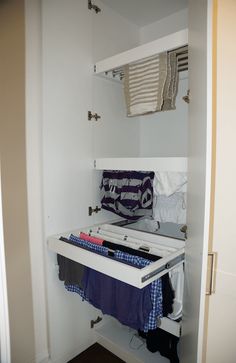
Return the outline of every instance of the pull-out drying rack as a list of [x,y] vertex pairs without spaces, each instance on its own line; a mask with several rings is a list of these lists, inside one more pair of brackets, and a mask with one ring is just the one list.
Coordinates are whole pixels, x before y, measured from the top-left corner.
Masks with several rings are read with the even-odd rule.
[[152,234],[140,231],[132,230],[110,224],[102,224],[80,229],[75,231],[70,232],[78,236],[80,232],[84,232],[96,237],[112,242],[128,246],[138,250],[143,250],[161,257],[160,259],[141,269],[136,268],[113,259],[97,254],[76,246],[64,242],[59,239],[62,236],[68,238],[70,233],[49,237],[48,241],[48,245],[51,250],[79,263],[105,274],[122,281],[138,288],[142,288],[151,283],[151,282],[167,273],[174,268],[184,263],[184,241]]

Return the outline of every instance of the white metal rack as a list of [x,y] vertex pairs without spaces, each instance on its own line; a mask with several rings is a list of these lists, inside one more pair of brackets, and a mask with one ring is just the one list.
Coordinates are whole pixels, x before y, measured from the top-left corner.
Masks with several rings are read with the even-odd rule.
[[[53,236],[48,239],[48,245],[51,250],[66,257],[100,272],[122,281],[138,288],[142,288],[184,262],[184,241],[155,235],[139,231],[132,230],[125,228],[107,224],[84,228],[76,231],[71,232],[77,235],[81,232],[85,232],[93,236],[95,236],[120,244],[131,246],[137,250],[143,247],[148,248],[150,253],[163,257],[144,268],[140,269],[127,265],[123,263],[89,251],[79,247],[64,242],[59,239],[61,235]],[[71,233],[67,233],[62,236],[68,238]]]
[[94,168],[97,170],[123,170],[146,171],[158,171],[179,172],[187,172],[187,157],[159,157],[141,158],[137,157],[137,158],[131,157],[133,158],[99,158],[94,161]]

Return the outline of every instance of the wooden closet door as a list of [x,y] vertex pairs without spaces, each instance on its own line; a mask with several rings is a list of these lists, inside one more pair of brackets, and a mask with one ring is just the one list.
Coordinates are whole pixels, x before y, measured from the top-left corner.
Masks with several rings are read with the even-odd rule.
[[186,245],[185,285],[183,315],[183,323],[182,336],[180,348],[180,359],[181,363],[200,363],[202,360],[202,352],[204,321],[204,310],[206,279],[208,244],[210,198],[211,166],[211,123],[212,125],[211,112],[211,40],[211,0],[189,0],[189,82],[190,94],[189,115],[188,134],[189,138],[188,153],[188,169],[189,173],[188,192],[188,214],[187,218],[188,232],[188,239]]

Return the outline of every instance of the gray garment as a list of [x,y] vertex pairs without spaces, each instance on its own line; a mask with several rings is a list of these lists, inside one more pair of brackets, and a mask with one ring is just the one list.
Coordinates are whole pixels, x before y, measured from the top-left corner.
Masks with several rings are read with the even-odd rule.
[[57,257],[58,264],[59,268],[59,278],[60,280],[65,282],[65,285],[77,285],[81,288],[83,288],[82,283],[83,276],[84,272],[84,266],[76,262],[58,254]]

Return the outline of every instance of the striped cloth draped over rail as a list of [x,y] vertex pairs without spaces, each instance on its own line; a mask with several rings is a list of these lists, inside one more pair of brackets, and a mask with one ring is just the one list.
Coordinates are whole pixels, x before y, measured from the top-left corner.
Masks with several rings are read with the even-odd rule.
[[177,93],[178,83],[178,72],[176,52],[172,51],[173,52],[164,52],[124,66],[124,90],[128,116],[136,116],[161,111],[175,109],[175,101]]
[[102,195],[101,202],[102,208],[112,212],[124,218],[135,220],[143,216],[152,216],[153,196],[153,186],[154,172],[128,171],[104,171],[101,184]]

